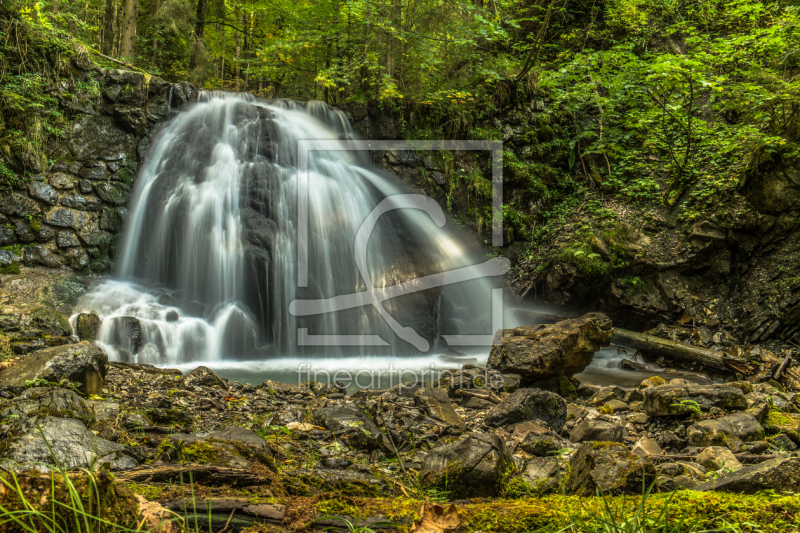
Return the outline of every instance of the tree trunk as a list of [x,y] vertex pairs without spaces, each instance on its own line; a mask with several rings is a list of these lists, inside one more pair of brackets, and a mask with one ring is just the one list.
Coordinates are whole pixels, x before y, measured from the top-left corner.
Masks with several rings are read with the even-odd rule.
[[204,35],[204,29],[206,17],[208,6],[208,0],[198,0],[196,14],[196,19],[195,34],[198,39],[202,39]]
[[220,467],[203,464],[188,463],[177,465],[147,465],[119,473],[115,476],[119,481],[134,482],[151,482],[187,480],[191,472],[193,481],[211,485],[250,485],[263,483],[264,479],[254,472],[236,468]]
[[[241,71],[240,66],[241,49],[242,41],[242,32],[239,30],[237,30],[235,58],[236,63],[235,66],[235,86],[234,90],[239,92],[240,84]],[[244,18],[241,13],[236,15],[236,19],[239,24],[239,28],[243,26]]]
[[116,18],[115,0],[106,0],[103,24],[103,29],[102,52],[107,55],[112,56],[114,47],[114,25]]
[[746,360],[730,356],[722,352],[718,352],[650,335],[615,328],[611,343],[640,350],[654,354],[672,358],[721,371],[736,372],[744,374],[752,374],[752,370]]
[[135,58],[135,48],[138,18],[138,0],[123,0],[122,29],[120,56],[128,58],[132,63]]

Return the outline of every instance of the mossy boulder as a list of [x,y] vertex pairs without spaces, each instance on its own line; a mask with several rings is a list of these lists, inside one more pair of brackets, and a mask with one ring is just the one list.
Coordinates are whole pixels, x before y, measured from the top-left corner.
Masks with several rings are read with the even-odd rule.
[[655,469],[650,459],[630,453],[623,444],[614,442],[585,442],[569,461],[565,483],[566,493],[584,496],[595,496],[598,490],[607,495],[630,494],[641,494],[643,486],[648,486],[655,478]]
[[700,491],[712,490],[722,492],[753,494],[766,490],[795,492],[800,485],[800,457],[772,459],[762,463],[746,466],[737,471],[720,476],[713,480],[697,485],[693,490]]
[[383,480],[366,472],[346,470],[334,470],[315,468],[296,471],[283,479],[284,486],[290,494],[298,496],[311,496],[323,493],[334,493],[342,496],[368,498],[383,497],[393,494],[392,488]]
[[495,434],[467,434],[448,444],[442,441],[433,448],[424,459],[420,476],[423,485],[449,491],[456,497],[481,496],[494,496],[500,493],[504,482],[513,474],[514,464],[503,440]]
[[82,342],[78,344],[57,346],[36,351],[0,374],[0,389],[18,393],[25,389],[30,381],[40,381],[54,383],[58,383],[64,379],[76,384],[81,393],[88,394],[100,394],[106,374],[108,358],[100,348],[92,346],[87,342]]
[[692,413],[698,410],[705,412],[714,407],[728,411],[747,409],[748,403],[742,390],[721,384],[694,384],[683,382],[679,382],[646,388],[642,391],[644,396],[643,407],[649,416],[683,415]]
[[388,439],[365,413],[353,407],[341,406],[332,406],[315,411],[313,417],[316,423],[323,426],[327,429],[336,433],[337,437],[342,439],[354,448],[365,449],[381,449],[385,452],[394,454],[393,448],[389,443]]
[[76,332],[80,340],[85,341],[93,341],[97,339],[97,335],[102,322],[97,314],[93,313],[80,313],[76,320]]
[[39,307],[24,315],[22,321],[22,327],[26,329],[32,329],[40,331],[45,334],[53,336],[65,336],[71,334],[72,329],[66,317],[54,309],[43,307]]
[[555,393],[559,395],[568,401],[572,401],[577,400],[578,396],[576,387],[570,379],[565,376],[555,376],[543,380],[539,380],[533,383],[531,387]]
[[79,396],[72,390],[54,387],[36,387],[25,390],[16,398],[5,404],[0,411],[0,417],[15,423],[21,423],[32,417],[49,415],[54,417],[73,418],[88,424],[93,421],[93,416],[84,399]]

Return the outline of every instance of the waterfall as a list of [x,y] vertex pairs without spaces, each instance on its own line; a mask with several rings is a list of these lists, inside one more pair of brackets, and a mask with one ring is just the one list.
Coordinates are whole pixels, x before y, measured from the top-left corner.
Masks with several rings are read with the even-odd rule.
[[[482,278],[414,292],[334,312],[311,314],[294,312],[310,301],[328,301],[374,288],[384,290],[419,279],[485,262],[485,254],[441,214],[441,208],[430,200],[420,200],[425,208],[393,209],[375,219],[371,232],[358,231],[385,199],[411,198],[405,186],[371,167],[364,153],[316,150],[310,153],[307,173],[298,172],[297,141],[316,143],[354,138],[345,115],[321,102],[259,101],[249,95],[207,92],[194,104],[165,124],[155,137],[137,176],[125,224],[116,252],[117,266],[112,277],[96,286],[79,301],[77,312],[95,312],[103,319],[97,340],[112,359],[159,364],[231,360],[258,360],[282,356],[319,355],[338,357],[373,355],[412,355],[449,349],[445,336],[460,334],[492,335],[492,289],[498,281]],[[307,204],[307,284],[298,284],[298,187],[304,187]],[[382,341],[369,345],[344,341],[331,345],[317,340],[334,336],[370,335]],[[366,249],[363,275],[354,252],[359,244]],[[418,341],[411,342],[395,333],[400,326]],[[485,355],[488,346],[475,347]]]

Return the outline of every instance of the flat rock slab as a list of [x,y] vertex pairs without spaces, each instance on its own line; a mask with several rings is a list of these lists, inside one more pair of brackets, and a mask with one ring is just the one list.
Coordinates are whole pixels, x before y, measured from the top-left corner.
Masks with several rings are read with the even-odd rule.
[[752,494],[764,490],[787,491],[795,492],[800,485],[800,457],[792,457],[790,458],[777,458],[758,464],[746,466],[735,472],[723,475],[713,480],[697,485],[693,490],[700,491],[706,491],[710,490],[726,492]]

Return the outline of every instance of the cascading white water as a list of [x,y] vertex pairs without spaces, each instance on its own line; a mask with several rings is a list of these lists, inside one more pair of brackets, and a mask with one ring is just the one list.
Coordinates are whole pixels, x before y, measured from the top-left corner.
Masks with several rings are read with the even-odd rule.
[[[361,155],[342,151],[315,151],[310,158],[306,185],[297,169],[298,140],[327,141],[353,137],[345,116],[320,102],[256,101],[252,96],[204,92],[201,101],[172,119],[156,136],[137,177],[113,278],[93,288],[79,303],[77,312],[95,312],[103,319],[98,340],[113,359],[163,364],[304,355],[416,355],[419,350],[396,335],[372,305],[314,316],[296,317],[289,313],[289,304],[296,299],[321,299],[364,291],[366,285],[355,265],[354,244],[359,227],[384,198],[408,192],[391,179],[369,168]],[[428,214],[413,208],[389,212],[379,219],[368,242],[366,264],[372,286],[381,288],[481,262],[458,232],[439,227]],[[383,309],[403,326],[412,328],[431,346],[443,352],[442,334],[492,334],[491,283],[486,278],[404,295],[382,303]],[[297,190],[301,186],[308,186],[308,287],[298,288]],[[389,345],[308,347],[298,345],[298,327],[314,335],[378,335]]]

